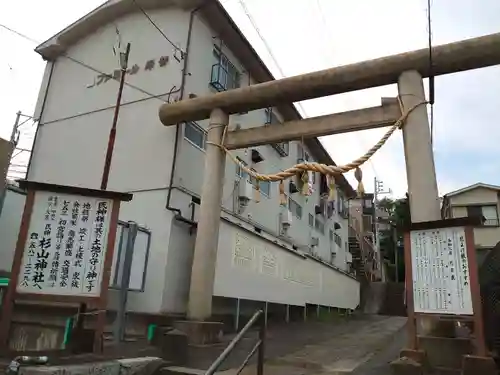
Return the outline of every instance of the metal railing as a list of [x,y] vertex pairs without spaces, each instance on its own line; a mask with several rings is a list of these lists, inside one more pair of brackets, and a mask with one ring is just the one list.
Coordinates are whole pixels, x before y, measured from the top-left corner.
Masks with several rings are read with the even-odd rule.
[[230,354],[236,346],[253,325],[258,321],[260,325],[259,330],[259,337],[257,342],[247,356],[238,369],[235,375],[239,375],[246,366],[254,354],[258,351],[257,366],[257,375],[263,375],[264,369],[265,340],[266,326],[265,316],[263,310],[257,310],[255,313],[241,330],[233,339],[219,356],[212,364],[205,373],[205,375],[213,375]]

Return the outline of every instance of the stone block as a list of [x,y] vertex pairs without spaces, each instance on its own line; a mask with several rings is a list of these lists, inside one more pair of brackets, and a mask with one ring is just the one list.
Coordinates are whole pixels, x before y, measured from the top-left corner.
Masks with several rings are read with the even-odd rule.
[[117,360],[120,366],[120,375],[152,375],[156,373],[160,368],[164,366],[166,362],[160,358],[154,357],[140,357],[138,358],[133,358],[121,359]]
[[470,355],[463,356],[462,375],[478,375],[476,374],[485,375],[493,375],[497,373],[496,365],[493,358],[487,357],[482,357]]
[[423,350],[406,349],[402,349],[400,353],[400,358],[405,358],[410,359],[415,362],[420,364],[425,367],[427,364],[427,359],[426,352]]
[[462,366],[462,359],[464,355],[472,354],[473,348],[471,340],[464,338],[450,338],[442,337],[424,336],[419,338],[419,345],[426,353],[428,362],[431,367],[441,367],[455,369],[460,369]]
[[108,361],[104,362],[97,362],[74,365],[46,366],[20,366],[19,375],[120,375],[120,364],[116,361]]
[[416,361],[410,358],[406,357],[402,357],[390,363],[391,370],[393,375],[422,375],[424,374],[422,365]]
[[181,331],[176,329],[172,329],[157,338],[156,346],[161,350],[161,354],[163,359],[170,362],[173,366],[181,366],[186,364],[188,359],[188,339],[187,334]]
[[205,345],[217,343],[221,340],[223,332],[223,323],[219,322],[190,321],[189,321],[175,321],[173,327],[186,334],[188,341],[189,345]]

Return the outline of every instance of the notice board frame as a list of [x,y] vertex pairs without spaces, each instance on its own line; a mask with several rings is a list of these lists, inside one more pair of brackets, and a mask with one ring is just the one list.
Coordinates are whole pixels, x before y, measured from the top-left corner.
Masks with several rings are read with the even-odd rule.
[[[480,225],[480,218],[462,218],[446,219],[433,221],[414,223],[404,229],[405,284],[407,309],[408,319],[407,324],[409,344],[409,349],[418,350],[419,346],[417,327],[417,319],[421,317],[433,317],[438,319],[442,319],[466,321],[473,321],[474,329],[476,355],[485,357],[487,354],[484,332],[484,328],[482,316],[482,304],[478,276],[478,270],[475,247],[474,236],[474,227]],[[411,248],[411,232],[419,230],[432,230],[453,228],[459,227],[464,229],[467,256],[473,314],[471,315],[438,314],[415,312],[414,304],[413,285],[413,274]]]
[[[37,182],[33,181],[22,180],[18,182],[21,189],[26,189],[27,193],[12,266],[11,277],[4,300],[2,315],[0,322],[0,351],[7,353],[9,349],[9,337],[13,313],[16,300],[23,300],[47,302],[58,302],[86,304],[97,309],[97,314],[93,348],[95,353],[100,353],[102,346],[102,336],[105,324],[109,281],[110,277],[120,207],[121,201],[132,201],[133,194],[61,185]],[[35,196],[38,191],[50,192],[56,194],[67,194],[112,200],[112,205],[104,259],[100,292],[98,296],[77,296],[25,293],[18,293],[17,288],[31,219],[35,201]]]

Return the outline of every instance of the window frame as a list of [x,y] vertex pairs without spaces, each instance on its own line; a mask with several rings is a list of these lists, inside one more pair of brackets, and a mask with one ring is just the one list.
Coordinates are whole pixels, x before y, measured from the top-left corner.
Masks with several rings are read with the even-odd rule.
[[[195,122],[189,121],[191,122],[186,122],[184,123],[183,134],[183,138],[193,146],[201,151],[205,152],[206,148],[207,134],[206,130],[204,129],[199,125]],[[190,126],[196,130],[200,131],[201,134],[203,134],[202,145],[203,146],[201,146],[197,144],[192,140],[186,136],[186,130],[188,126]]]
[[[303,216],[303,207],[299,203],[289,196],[286,198],[288,198],[287,203],[288,209],[297,219],[301,220]],[[296,209],[294,210],[291,209],[292,203],[292,201],[295,206]],[[300,210],[300,215],[299,213]]]
[[[259,181],[259,192],[263,195],[268,198],[270,198],[271,194],[271,182],[269,181]],[[248,178],[248,182],[252,185],[254,189],[257,189],[257,180],[253,177],[247,174]],[[263,192],[262,186],[267,186],[267,192]],[[257,172],[254,168],[250,168],[254,171]]]
[[[479,209],[480,217],[485,219],[484,223],[482,222],[477,226],[482,227],[500,227],[500,219],[498,210],[498,206],[492,203],[490,204],[481,204],[465,205],[467,213],[467,217],[476,217],[478,213],[474,214],[472,211]],[[487,218],[484,213],[485,213],[484,208],[493,208],[496,214],[496,218]]]
[[[242,75],[238,68],[231,61],[226,54],[222,51],[221,47],[214,44],[213,47],[212,54],[216,62],[212,66],[211,71],[210,84],[215,90],[219,91],[226,91],[239,88],[241,87],[241,81]],[[218,69],[217,77],[214,80],[214,68]],[[224,82],[221,82],[221,70],[224,75]],[[229,85],[229,80],[232,85]]]
[[[114,290],[118,290],[122,287],[118,283],[118,279],[120,272],[120,265],[122,265],[121,257],[125,255],[125,248],[124,237],[125,231],[128,227],[128,223],[120,220],[118,220],[117,225],[117,232],[116,241],[118,241],[118,246],[116,258],[116,269],[115,267],[114,272],[110,277],[110,282],[108,288]],[[128,291],[131,292],[145,292],[146,279],[151,248],[152,234],[151,230],[141,226],[137,226],[137,231],[145,234],[148,236],[147,245],[146,251],[144,259],[144,267],[141,284],[141,288],[137,289],[129,288]]]
[[[283,123],[280,119],[275,113],[273,107],[265,108],[265,126],[273,126],[280,125]],[[286,157],[290,155],[290,141],[285,142],[271,143],[270,146],[282,157]]]

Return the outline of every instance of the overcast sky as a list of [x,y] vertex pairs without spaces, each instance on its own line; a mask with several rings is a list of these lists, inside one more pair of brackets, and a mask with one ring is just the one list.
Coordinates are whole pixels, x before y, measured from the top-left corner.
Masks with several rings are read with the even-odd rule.
[[[427,43],[427,0],[244,0],[221,0],[223,4],[277,78],[288,76],[426,47]],[[441,194],[478,182],[500,185],[500,146],[500,67],[494,67],[436,78],[436,95],[434,129],[434,147],[439,188]],[[0,61],[0,137],[9,138],[17,109],[30,116],[33,112],[45,63],[33,50],[36,44],[0,27],[0,43],[2,50]],[[0,16],[0,23],[38,41],[43,41],[104,2],[100,0],[71,1],[70,7],[67,0],[16,0],[3,6]],[[434,0],[431,7],[433,40],[436,45],[500,31],[500,0]],[[363,169],[367,191],[373,190],[373,175],[384,181],[384,186],[393,190],[396,196],[401,196],[406,190],[406,179],[401,135],[397,134]],[[301,103],[300,110],[311,116],[379,105],[381,96],[396,96],[396,87],[383,87]],[[322,138],[322,142],[337,163],[349,162],[362,154],[378,140],[385,130],[375,130]],[[28,121],[23,128],[23,144],[28,145],[33,130]],[[22,154],[16,163],[24,163]]]

